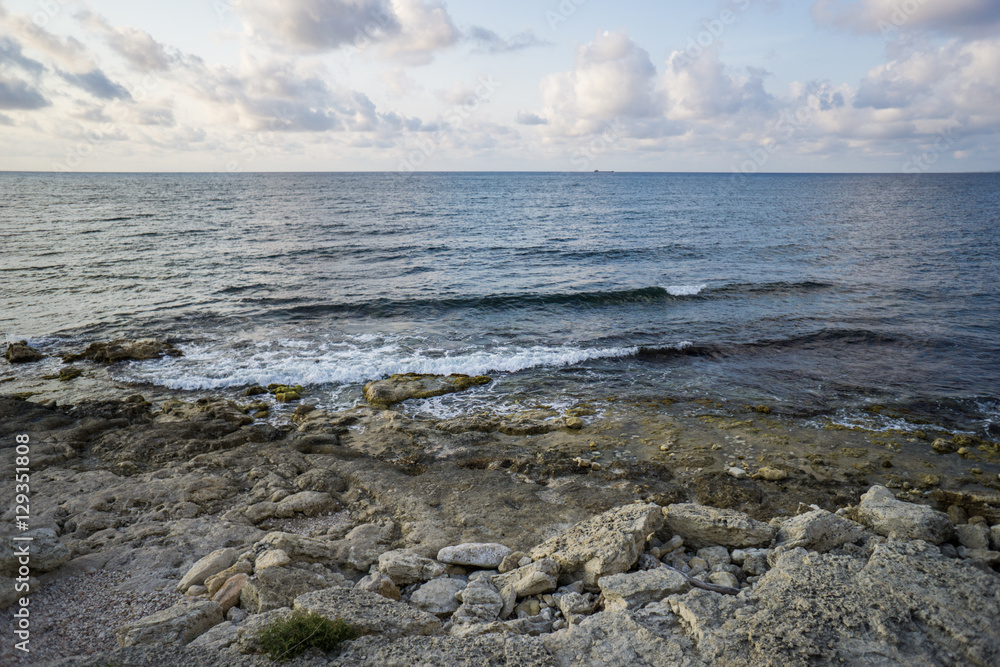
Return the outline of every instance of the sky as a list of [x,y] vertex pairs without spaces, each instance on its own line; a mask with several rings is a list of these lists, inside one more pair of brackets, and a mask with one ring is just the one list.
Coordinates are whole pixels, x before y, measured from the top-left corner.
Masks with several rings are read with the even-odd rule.
[[1000,171],[1000,0],[726,0],[721,2],[592,0],[173,0],[169,3],[131,0],[0,0],[0,170],[63,171],[523,171],[896,172]]

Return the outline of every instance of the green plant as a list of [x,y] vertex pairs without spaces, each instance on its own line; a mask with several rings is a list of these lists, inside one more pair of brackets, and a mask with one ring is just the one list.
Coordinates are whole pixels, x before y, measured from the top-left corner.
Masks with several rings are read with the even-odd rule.
[[341,619],[331,620],[319,614],[300,612],[271,623],[260,632],[258,639],[268,656],[273,660],[284,661],[294,658],[312,646],[325,652],[335,649],[340,643],[356,638],[360,634],[355,628]]

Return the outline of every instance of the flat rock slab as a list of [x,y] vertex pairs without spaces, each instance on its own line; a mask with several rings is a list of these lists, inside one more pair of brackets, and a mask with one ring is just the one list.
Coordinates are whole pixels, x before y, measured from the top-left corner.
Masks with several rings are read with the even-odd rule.
[[185,645],[224,620],[223,610],[220,604],[214,601],[199,600],[195,601],[184,601],[166,609],[118,628],[116,635],[119,646],[124,647],[142,644],[177,645]]
[[647,538],[661,527],[663,520],[660,506],[653,504],[633,504],[619,507],[577,524],[565,532],[535,547],[530,553],[533,559],[551,558],[558,563],[562,572],[582,575],[585,588],[598,590],[598,580],[603,576],[629,571],[643,552]]
[[445,574],[447,566],[436,561],[405,550],[393,550],[381,554],[378,558],[378,568],[380,572],[391,578],[396,585],[403,586],[436,578]]
[[448,376],[428,374],[395,374],[386,379],[373,381],[366,384],[363,391],[365,399],[375,407],[389,407],[403,401],[414,398],[428,398],[464,390],[477,385],[487,384],[493,380],[486,376],[473,376],[454,374]]
[[375,593],[354,589],[332,588],[303,594],[294,600],[293,610],[320,614],[332,620],[341,619],[357,628],[364,634],[379,634],[389,636],[428,635],[440,632],[441,624],[437,617],[403,603],[393,601]]
[[876,532],[891,539],[908,540],[922,540],[935,544],[940,544],[950,539],[953,534],[953,527],[946,513],[936,511],[926,506],[900,501],[886,487],[875,485],[862,496],[855,513],[860,522],[870,527]]
[[227,569],[235,564],[238,555],[233,548],[223,548],[212,552],[198,560],[188,571],[177,586],[177,591],[184,592],[191,586],[204,584],[206,579]]
[[696,548],[711,546],[721,546],[736,548],[767,546],[773,538],[775,531],[770,525],[755,520],[744,513],[728,509],[722,509],[694,504],[673,504],[663,508],[664,519],[673,532],[683,537],[686,544]]
[[791,518],[782,525],[777,534],[777,545],[787,548],[801,547],[813,551],[825,552],[843,545],[855,542],[869,534],[862,525],[822,509],[818,509]]
[[623,573],[603,577],[599,583],[605,599],[605,610],[610,611],[621,611],[638,609],[652,602],[660,601],[669,595],[688,591],[691,587],[685,576],[679,572],[665,568],[659,568],[631,573]]

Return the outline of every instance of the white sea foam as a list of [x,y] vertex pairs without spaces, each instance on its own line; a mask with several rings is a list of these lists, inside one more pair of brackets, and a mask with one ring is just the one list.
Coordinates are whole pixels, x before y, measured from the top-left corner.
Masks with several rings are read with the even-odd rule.
[[668,286],[664,288],[671,296],[690,296],[697,295],[707,287],[707,284],[700,284],[696,285],[676,285]]
[[324,342],[280,341],[244,347],[219,344],[182,347],[185,356],[131,365],[123,369],[121,379],[136,382],[148,382],[173,389],[190,390],[218,389],[256,384],[284,383],[310,385],[330,384],[341,385],[357,384],[396,373],[470,374],[475,375],[502,372],[515,372],[534,368],[567,366],[593,359],[625,357],[638,352],[636,347],[585,348],[577,346],[509,346],[475,347],[453,350],[414,349],[402,343],[380,338],[361,345],[351,342]]

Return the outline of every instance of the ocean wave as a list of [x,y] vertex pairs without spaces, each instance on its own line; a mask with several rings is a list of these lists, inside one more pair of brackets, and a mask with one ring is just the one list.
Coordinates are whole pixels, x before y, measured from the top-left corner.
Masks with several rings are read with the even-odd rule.
[[281,383],[311,385],[347,385],[356,384],[398,373],[460,374],[477,375],[496,373],[510,373],[536,368],[569,366],[594,359],[631,357],[639,350],[635,347],[586,348],[575,346],[508,346],[447,351],[423,348],[415,350],[390,339],[370,340],[368,345],[344,342],[317,344],[311,342],[287,340],[276,344],[257,344],[248,348],[231,344],[184,347],[185,356],[124,367],[119,379],[132,382],[146,382],[178,390],[204,390],[260,384]]
[[666,292],[672,296],[691,296],[699,294],[707,288],[707,284],[699,284],[697,285],[677,285],[665,287]]

